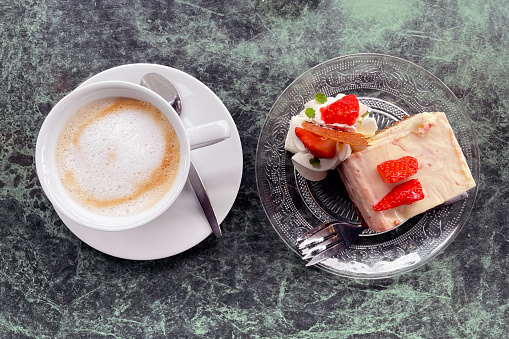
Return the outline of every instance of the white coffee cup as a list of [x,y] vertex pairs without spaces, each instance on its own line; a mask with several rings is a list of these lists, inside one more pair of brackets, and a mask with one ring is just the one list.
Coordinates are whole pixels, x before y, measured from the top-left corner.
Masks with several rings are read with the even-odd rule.
[[[187,179],[190,165],[190,153],[192,149],[208,146],[230,137],[230,129],[228,123],[223,120],[217,121],[202,125],[186,128],[177,114],[167,101],[154,92],[137,84],[121,81],[105,81],[81,87],[70,93],[57,103],[47,116],[42,126],[37,140],[35,157],[37,174],[45,193],[54,207],[72,220],[84,226],[98,230],[107,231],[120,231],[134,228],[145,224],[157,217],[169,208],[181,192]],[[58,138],[64,126],[72,115],[82,107],[101,98],[125,97],[147,102],[158,108],[168,119],[177,134],[180,145],[180,161],[176,177],[170,190],[153,206],[138,214],[121,216],[108,216],[95,213],[84,207],[72,198],[59,177],[56,165],[56,150]]]

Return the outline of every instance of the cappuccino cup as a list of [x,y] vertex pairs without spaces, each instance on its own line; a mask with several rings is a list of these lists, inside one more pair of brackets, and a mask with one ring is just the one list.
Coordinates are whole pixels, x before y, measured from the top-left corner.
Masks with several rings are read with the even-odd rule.
[[156,93],[140,85],[122,81],[104,81],[81,87],[70,93],[56,104],[45,119],[38,136],[35,156],[37,174],[46,195],[54,207],[73,221],[90,228],[105,231],[119,231],[131,229],[146,224],[166,211],[181,193],[189,173],[191,150],[211,145],[230,137],[229,124],[223,120],[186,128],[170,104]]

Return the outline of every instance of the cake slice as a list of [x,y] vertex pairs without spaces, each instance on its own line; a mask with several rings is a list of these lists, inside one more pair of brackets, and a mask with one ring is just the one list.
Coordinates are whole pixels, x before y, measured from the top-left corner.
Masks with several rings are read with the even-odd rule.
[[[363,150],[354,153],[337,167],[350,198],[371,230],[377,232],[388,231],[409,219],[449,200],[472,188],[476,185],[453,131],[444,113],[421,113],[399,122],[368,139],[370,146]],[[395,187],[413,179],[418,179],[425,197],[412,203],[376,212],[373,207],[392,191]],[[395,160],[406,156],[415,157],[418,162],[418,169],[416,173],[398,182],[392,183],[385,183],[377,169],[377,165],[389,160]]]

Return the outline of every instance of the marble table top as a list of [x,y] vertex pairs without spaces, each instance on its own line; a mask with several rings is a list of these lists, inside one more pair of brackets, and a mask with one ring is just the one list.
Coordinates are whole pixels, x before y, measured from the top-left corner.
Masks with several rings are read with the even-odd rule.
[[[154,0],[69,2],[51,1],[0,2],[0,337],[9,338],[315,338],[502,338],[509,331],[509,188],[509,58],[509,8],[501,1],[378,1],[303,0],[161,1]],[[266,217],[257,193],[255,178],[255,154],[259,134],[274,100],[293,80],[309,68],[334,57],[361,52],[383,53],[412,61],[439,77],[459,98],[473,124],[481,154],[481,175],[477,200],[469,220],[455,241],[430,263],[411,272],[392,278],[377,280],[357,280],[338,277],[316,268],[306,268],[303,261],[281,241]],[[43,192],[34,167],[35,142],[43,120],[58,100],[95,74],[112,67],[132,63],[152,63],[170,66],[188,73],[208,86],[224,102],[240,132],[244,160],[241,186],[234,205],[221,225],[224,236],[219,240],[210,235],[198,245],[178,255],[151,261],[132,261],[109,256],[85,244],[64,225]]]

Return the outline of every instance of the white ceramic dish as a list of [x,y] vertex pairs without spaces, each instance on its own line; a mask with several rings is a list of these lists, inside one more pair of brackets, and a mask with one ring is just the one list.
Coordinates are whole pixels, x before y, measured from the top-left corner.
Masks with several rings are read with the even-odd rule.
[[[207,86],[188,74],[166,66],[151,64],[132,64],[112,68],[96,75],[84,82],[81,86],[101,81],[120,80],[138,83],[143,75],[150,72],[157,72],[170,79],[179,91],[183,102],[182,117],[185,126],[192,126],[223,119],[229,123],[232,137],[222,142],[205,148],[191,151],[191,158],[201,176],[210,198],[219,223],[223,221],[232,207],[239,189],[242,175],[243,158],[240,138],[233,119],[222,102]],[[195,246],[211,234],[211,230],[197,199],[189,183],[188,182],[174,204],[160,216],[149,223],[135,229],[115,232],[107,232],[90,229],[71,220],[57,209],[56,210],[65,225],[80,239],[97,250],[116,257],[135,260],[143,260],[158,259],[175,255]]]

